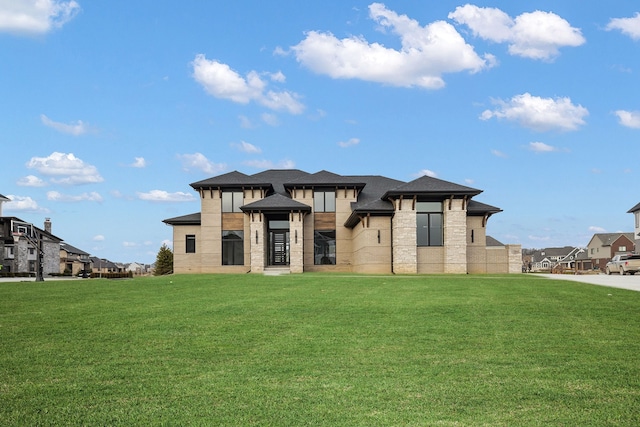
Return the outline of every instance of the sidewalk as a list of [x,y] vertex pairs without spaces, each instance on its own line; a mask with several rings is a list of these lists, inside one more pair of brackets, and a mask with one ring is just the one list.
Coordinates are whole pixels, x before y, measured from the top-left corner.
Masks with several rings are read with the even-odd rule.
[[563,274],[540,274],[540,275],[551,279],[560,280],[565,280],[581,282],[594,285],[618,288],[636,291],[640,291],[640,274],[622,276],[618,274],[607,275],[603,274],[589,274],[585,275]]

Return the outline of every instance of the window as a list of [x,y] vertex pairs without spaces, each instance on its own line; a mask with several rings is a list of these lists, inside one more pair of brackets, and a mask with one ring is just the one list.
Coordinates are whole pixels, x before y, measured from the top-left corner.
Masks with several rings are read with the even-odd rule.
[[244,231],[222,231],[222,265],[244,265]]
[[195,253],[196,251],[196,236],[194,235],[186,235],[186,253]]
[[242,212],[240,208],[243,204],[243,197],[244,193],[242,191],[238,192],[222,192],[222,212]]
[[12,246],[5,246],[5,258],[8,259],[13,259],[14,257],[14,247]]
[[319,265],[336,264],[336,234],[335,230],[317,231],[314,232],[314,264]]
[[620,246],[619,248],[619,252],[626,252],[627,250],[626,246]]
[[314,191],[314,212],[335,212],[336,207],[335,198],[335,191]]
[[442,202],[417,202],[416,206],[417,212],[417,246],[443,246],[443,225]]

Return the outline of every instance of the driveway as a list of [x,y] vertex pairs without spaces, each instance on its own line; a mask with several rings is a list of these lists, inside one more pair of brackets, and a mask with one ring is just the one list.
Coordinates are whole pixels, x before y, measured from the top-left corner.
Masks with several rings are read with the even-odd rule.
[[595,285],[618,288],[636,291],[640,291],[640,274],[622,276],[618,274],[607,275],[603,274],[577,275],[569,274],[542,274],[540,275],[551,279],[576,281]]

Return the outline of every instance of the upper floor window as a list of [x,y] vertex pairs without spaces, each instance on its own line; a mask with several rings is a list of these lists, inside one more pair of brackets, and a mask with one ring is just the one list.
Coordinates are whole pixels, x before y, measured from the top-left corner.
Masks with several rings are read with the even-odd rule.
[[243,198],[244,194],[242,191],[234,192],[229,191],[222,193],[222,212],[242,212],[240,208],[243,204]]
[[626,252],[627,250],[626,246],[619,246],[619,252]]
[[335,195],[335,191],[314,191],[314,212],[335,212],[336,208]]
[[195,253],[196,251],[196,236],[194,235],[186,235],[185,238],[185,245],[186,249],[185,252],[188,253]]
[[443,223],[442,202],[416,202],[417,218],[417,246],[443,246]]

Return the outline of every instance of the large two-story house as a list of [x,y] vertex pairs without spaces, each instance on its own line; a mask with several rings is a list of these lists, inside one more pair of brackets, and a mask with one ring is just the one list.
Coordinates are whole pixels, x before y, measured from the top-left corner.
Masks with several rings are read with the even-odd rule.
[[325,171],[310,173],[299,170],[269,170],[249,175],[235,171],[193,183],[191,187],[199,194],[202,211],[162,221],[173,227],[174,273],[262,273],[272,269],[283,269],[291,273],[314,272],[396,273],[401,274],[432,273],[521,273],[520,245],[487,246],[486,229],[488,218],[502,209],[472,200],[481,190],[425,176],[410,182],[405,182],[381,176],[345,176]]

